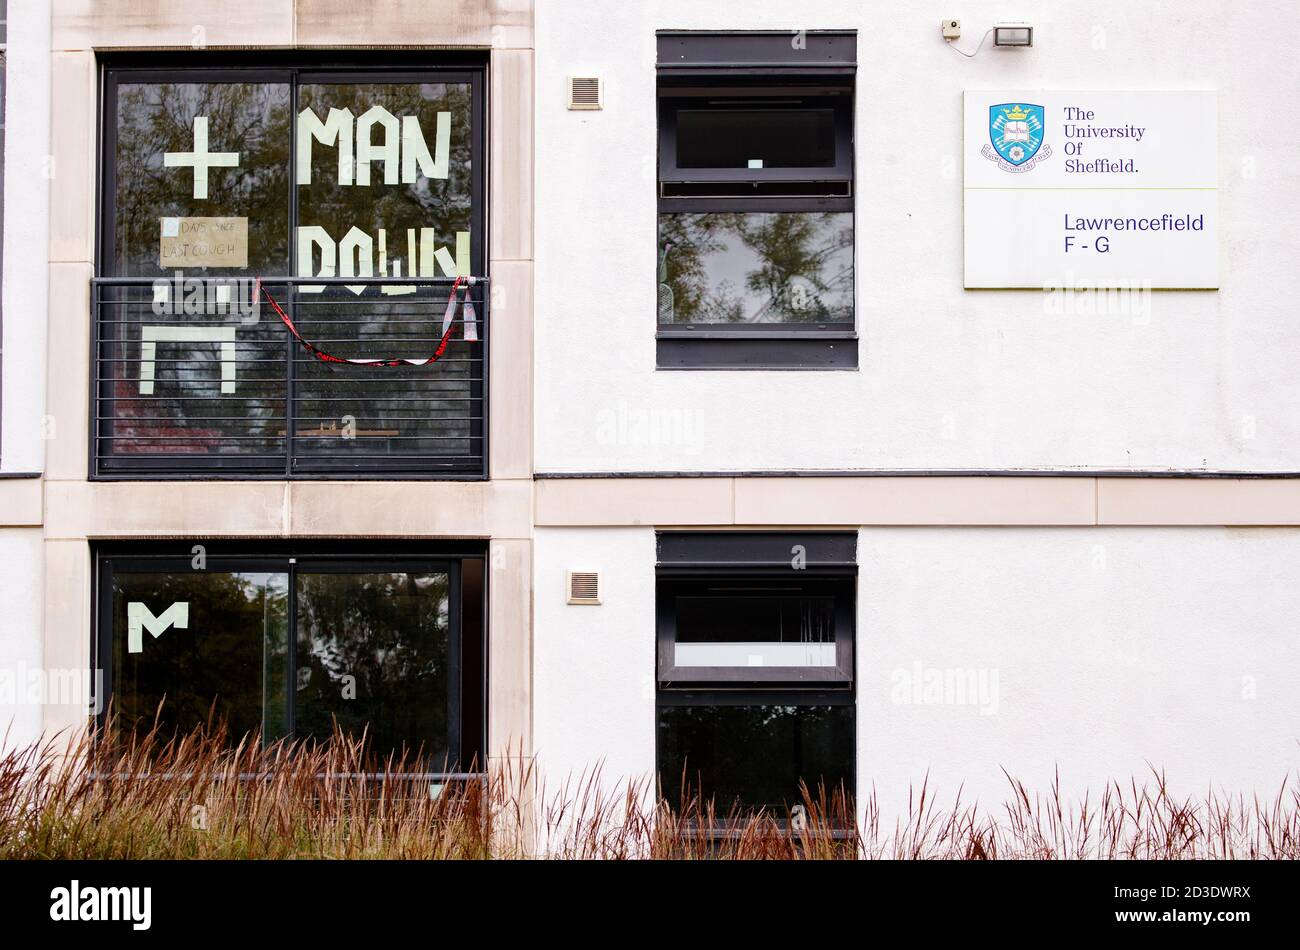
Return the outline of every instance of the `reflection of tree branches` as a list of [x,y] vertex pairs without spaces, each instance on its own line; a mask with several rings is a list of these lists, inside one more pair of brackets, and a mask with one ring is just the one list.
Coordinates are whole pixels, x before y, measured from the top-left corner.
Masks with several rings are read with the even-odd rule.
[[[240,83],[123,84],[119,89],[117,111],[115,255],[121,274],[157,275],[163,273],[158,260],[159,218],[171,216],[241,216],[249,218],[249,267],[259,273],[282,271],[287,254],[288,89],[285,85]],[[159,394],[149,401],[148,415],[171,417],[169,435],[183,435],[199,428],[211,432],[205,417],[246,417],[245,423],[216,422],[217,430],[233,435],[259,435],[274,427],[279,403],[274,394],[258,397],[258,383],[266,381],[268,369],[253,361],[241,362],[239,399],[179,399],[213,389],[219,376],[214,367],[221,354],[212,344],[170,344],[157,364]],[[239,151],[239,168],[219,170],[210,177],[208,200],[193,200],[191,171],[164,167],[163,152],[192,149],[194,117],[208,115],[211,151]],[[238,446],[246,452],[268,451],[266,444],[245,442]],[[245,329],[239,355],[242,361],[251,346]],[[144,305],[133,311],[141,322],[151,322]],[[172,443],[170,447],[180,451],[185,443]],[[203,277],[202,270],[186,276]]]
[[[449,589],[447,573],[300,574],[298,579],[297,652],[299,671],[309,671],[297,688],[297,731],[299,735],[328,735],[335,720],[348,732],[367,730],[377,749],[423,746],[425,753],[445,756],[448,725],[446,705],[451,671],[449,657]],[[354,676],[355,698],[343,698],[343,676]]]
[[[384,163],[371,165],[371,187],[339,184],[337,149],[318,145],[312,148],[312,183],[297,187],[302,225],[321,225],[338,241],[355,225],[378,240],[378,229],[385,229],[388,267],[401,260],[403,275],[413,275],[418,265],[408,250],[406,229],[433,228],[437,245],[454,248],[456,231],[472,231],[472,91],[469,83],[307,84],[300,89],[299,109],[311,109],[323,121],[331,108],[349,108],[357,118],[378,104],[396,116],[416,116],[432,153],[436,148],[437,112],[451,112],[448,177],[443,179],[418,178],[415,184],[384,185]],[[358,428],[397,429],[413,434],[410,423],[422,419],[429,442],[407,442],[394,451],[455,454],[469,452],[470,423],[456,420],[470,391],[468,363],[447,361],[436,369],[440,387],[430,393],[409,383],[429,377],[429,370],[400,370],[387,374],[387,380],[350,381],[334,367],[311,365],[302,369],[306,378],[299,389],[299,410],[307,417],[334,418],[345,412],[358,418]],[[433,333],[438,309],[423,303],[423,291],[420,296],[400,297],[393,303],[372,300],[361,310],[344,302],[338,310],[318,305],[335,295],[322,295],[311,315],[310,327],[323,338],[356,339],[356,348],[341,343],[338,348],[355,356],[373,353],[377,340],[411,357],[427,355],[428,336],[421,337],[415,325],[394,328],[389,318],[410,321],[417,314],[429,315],[428,335]],[[330,451],[366,451],[366,439],[330,446]],[[365,320],[359,324],[328,322],[336,312],[343,321]],[[452,399],[436,399],[437,392],[447,393]],[[463,434],[466,442],[452,440]]]
[[716,795],[723,808],[735,801],[743,806],[785,808],[798,801],[800,780],[812,787],[823,781],[833,786],[846,778],[846,762],[851,761],[851,727],[846,707],[775,705],[733,706],[700,706],[675,707],[660,714],[660,764],[664,795],[668,801],[679,800],[684,770],[690,781],[703,783],[705,795]]
[[[337,239],[354,226],[371,233],[385,227],[389,235],[388,254],[390,261],[406,257],[405,229],[433,227],[440,242],[451,246],[456,232],[471,230],[471,88],[468,83],[398,84],[311,84],[302,86],[299,105],[302,110],[310,108],[323,120],[331,108],[349,108],[357,117],[379,104],[395,116],[416,116],[432,153],[435,146],[437,112],[451,112],[452,118],[447,179],[419,178],[414,185],[383,185],[383,163],[375,163],[371,170],[371,187],[343,186],[338,182],[336,149],[317,146],[312,150],[312,184],[298,187],[302,225],[321,225]],[[413,274],[415,262],[407,261],[404,273]]]
[[[283,574],[263,573],[188,572],[179,573],[121,573],[114,576],[113,631],[114,703],[127,722],[148,723],[164,696],[163,726],[187,731],[205,720],[214,700],[236,736],[261,727],[264,711],[271,720],[283,705],[282,685],[263,680],[284,667],[287,593]],[[126,653],[126,604],[138,600],[157,613],[173,602],[190,603],[190,627],[148,640],[143,653]]]
[[[851,291],[852,267],[852,227],[837,226],[846,216],[840,213],[775,212],[771,213],[709,213],[660,215],[660,240],[674,243],[668,259],[668,277],[674,292],[674,322],[771,322],[840,319],[850,304],[833,299]],[[733,235],[749,253],[755,265],[746,271],[743,288],[738,292],[734,284],[717,272],[717,263],[708,259],[732,250],[728,237]],[[826,277],[826,269],[839,263],[834,276]],[[849,288],[842,287],[847,276]]]
[[674,291],[674,319],[678,322],[698,322],[706,309],[711,287],[704,260],[708,256],[725,250],[727,245],[719,238],[736,226],[731,219],[741,216],[722,213],[703,214],[673,214],[660,216],[660,251],[666,242],[673,245],[667,259],[668,280]]
[[[157,260],[161,217],[232,216],[249,218],[249,270],[259,274],[285,273],[291,247],[288,230],[289,156],[295,130],[286,83],[123,83],[118,90],[114,250],[120,274],[156,276],[164,273]],[[384,185],[384,163],[373,165],[371,187],[343,186],[338,182],[337,148],[313,148],[313,184],[297,188],[304,224],[321,224],[338,240],[354,225],[374,236],[379,227],[387,228],[389,261],[407,257],[405,228],[433,227],[439,245],[454,246],[455,231],[471,231],[472,88],[468,83],[305,84],[301,104],[323,118],[331,108],[350,108],[357,117],[378,103],[397,116],[416,115],[427,137],[436,135],[436,114],[444,110],[452,114],[449,169],[447,179],[420,178],[414,185]],[[168,425],[181,435],[199,425],[213,425],[228,435],[277,437],[284,429],[281,366],[260,362],[248,329],[241,329],[239,387],[236,398],[179,400],[216,387],[219,350],[210,344],[170,344],[157,364],[157,396],[149,401],[149,414],[172,418]],[[307,418],[356,416],[360,428],[405,428],[413,419],[428,420],[429,442],[403,442],[400,451],[458,454],[469,452],[470,422],[454,420],[470,389],[468,363],[446,362],[437,369],[440,382],[458,381],[458,387],[419,392],[409,382],[429,374],[392,375],[391,385],[347,384],[336,371],[312,365],[304,366],[297,410]],[[414,326],[398,331],[389,323],[387,306],[365,307],[366,324],[329,324],[330,309],[316,308],[320,336],[355,337],[362,356],[372,341],[398,337],[410,356],[425,355],[436,309],[399,297],[407,310],[429,311],[430,329],[423,337]],[[210,151],[239,151],[239,168],[217,170],[209,178],[209,199],[193,200],[191,171],[163,166],[163,152],[191,150],[195,116],[209,117]],[[326,451],[365,450],[365,440],[331,443]],[[274,444],[245,441],[233,447],[243,451],[276,451]],[[272,342],[273,327],[257,337],[257,344]],[[355,307],[341,311],[346,322],[359,317]],[[147,305],[134,312],[149,323]],[[342,395],[355,396],[355,403],[338,401]],[[406,400],[407,395],[426,395],[419,402]],[[229,418],[204,424],[206,416]],[[448,438],[464,433],[464,444]]]
[[[769,313],[778,312],[778,319],[824,319],[828,310],[822,296],[832,285],[821,277],[826,264],[852,243],[851,229],[834,229],[834,214],[774,213],[762,216],[751,226],[745,227],[741,235],[743,241],[753,249],[760,262],[759,268],[748,275],[747,282],[750,289],[767,295],[767,299],[750,317],[750,322],[764,322]],[[809,298],[795,303],[796,279],[807,285],[801,292],[814,291]]]
[[[221,83],[164,83],[156,84],[125,84],[118,89],[115,253],[123,274],[159,274],[157,247],[160,217],[203,215],[249,217],[249,267],[261,273],[281,273],[287,258],[287,183],[289,148],[288,91],[284,84]],[[192,179],[188,170],[163,167],[163,152],[191,150],[193,143],[193,119],[201,114],[209,117],[210,150],[240,152],[239,169],[220,170],[209,177],[209,199],[200,202],[191,197]]]

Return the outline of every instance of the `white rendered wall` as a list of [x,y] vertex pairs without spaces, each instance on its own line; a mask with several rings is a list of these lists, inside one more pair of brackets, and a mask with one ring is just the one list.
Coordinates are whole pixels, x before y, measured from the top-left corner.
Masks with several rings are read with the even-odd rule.
[[45,413],[46,319],[48,292],[49,152],[50,106],[50,14],[48,0],[23,0],[9,3],[6,63],[6,115],[3,222],[3,396],[0,400],[0,472],[41,472],[44,468],[43,417]]
[[43,654],[41,640],[42,608],[43,537],[41,528],[11,528],[0,529],[0,755],[8,747],[22,746],[39,739],[42,728],[42,692],[31,692],[31,683],[40,676],[43,666]]
[[[567,779],[575,787],[591,769],[599,767],[607,790],[617,790],[630,781],[648,781],[654,772],[655,696],[654,666],[655,536],[650,528],[567,529],[537,529],[534,541],[534,661],[533,676],[534,748],[549,791],[555,793]],[[571,606],[566,603],[566,571],[599,571],[602,606]]]
[[[963,800],[999,806],[1009,794],[1002,767],[1034,789],[1046,792],[1058,767],[1066,796],[1098,791],[1107,781],[1149,778],[1148,763],[1163,770],[1175,792],[1199,794],[1210,788],[1270,796],[1300,769],[1300,695],[1293,686],[1300,659],[1300,529],[1136,528],[867,528],[860,531],[858,617],[858,786],[861,799],[874,787],[887,816],[905,809],[907,792],[926,777],[947,803],[964,783]],[[653,529],[538,529],[536,540],[534,691],[536,750],[551,788],[603,760],[607,785],[654,770],[654,550]],[[986,693],[927,695],[898,691],[920,663],[923,677],[933,670],[983,673]],[[565,606],[564,573],[571,569],[601,571],[603,606]]]
[[[49,189],[48,167],[50,108],[50,12],[47,0],[24,0],[8,4],[8,42],[6,56],[6,117],[3,219],[3,365],[0,369],[0,472],[41,472],[44,468],[44,440]],[[42,668],[42,530],[30,527],[0,527],[0,746],[25,744],[39,738],[42,721],[40,699],[23,691],[28,674],[38,675]]]
[[[1062,786],[1073,795],[1111,780],[1150,779],[1148,764],[1164,771],[1175,792],[1200,795],[1210,788],[1271,796],[1300,770],[1300,694],[1294,686],[1300,663],[1300,531],[1294,529],[1142,528],[1044,529],[868,528],[859,533],[859,793],[875,786],[886,808],[903,807],[909,783],[918,786],[929,770],[931,786],[950,798],[964,782],[963,798],[1001,804],[1010,792],[1000,766],[1031,787],[1046,792],[1059,765]],[[994,703],[904,703],[897,689],[920,663],[923,670],[981,670],[996,687]]]
[[[1286,2],[1225,5],[1207,0],[901,4],[876,0],[757,0],[743,4],[684,0],[638,3],[539,0],[537,5],[536,276],[536,462],[538,471],[716,471],[884,468],[1123,468],[1300,470],[1300,348],[1296,344],[1300,126],[1284,120],[1286,90],[1300,89],[1300,63],[1292,36],[1277,27],[1295,12]],[[856,229],[859,372],[656,372],[655,29],[857,29]],[[1049,312],[1041,291],[963,291],[961,91],[975,87],[1086,89],[1218,88],[1222,291],[1157,292],[1142,315]],[[984,50],[970,61],[945,48],[937,24],[943,15],[962,18],[967,52],[996,20],[1033,19],[1036,45],[1032,50]],[[604,111],[567,111],[565,77],[595,74],[603,79]]]

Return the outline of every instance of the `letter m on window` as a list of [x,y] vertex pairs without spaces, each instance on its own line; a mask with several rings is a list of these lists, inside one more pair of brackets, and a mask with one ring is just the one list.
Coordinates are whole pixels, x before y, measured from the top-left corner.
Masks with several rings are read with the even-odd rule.
[[189,609],[189,602],[174,602],[159,615],[155,616],[143,602],[127,602],[128,653],[141,653],[143,649],[143,631],[147,630],[157,639],[164,631],[173,626],[180,629],[188,629]]

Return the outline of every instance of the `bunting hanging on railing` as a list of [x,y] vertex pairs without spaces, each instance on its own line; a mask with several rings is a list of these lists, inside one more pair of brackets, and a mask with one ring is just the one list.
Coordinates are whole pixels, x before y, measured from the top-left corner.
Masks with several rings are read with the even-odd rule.
[[457,276],[454,280],[443,317],[441,338],[432,355],[426,359],[414,358],[343,358],[335,356],[320,349],[303,337],[288,314],[263,286],[260,277],[255,282],[253,298],[254,307],[258,304],[263,295],[293,336],[309,352],[321,362],[374,367],[420,366],[432,364],[444,355],[454,329],[457,295],[464,281],[465,286],[463,294],[463,337],[466,342],[478,342],[476,314],[473,302],[470,298],[470,290],[476,282],[476,278]]

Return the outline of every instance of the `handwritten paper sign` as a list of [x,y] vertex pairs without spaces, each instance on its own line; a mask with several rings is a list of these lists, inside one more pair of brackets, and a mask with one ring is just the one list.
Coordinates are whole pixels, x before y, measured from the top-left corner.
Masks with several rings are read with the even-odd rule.
[[244,217],[165,217],[160,219],[160,266],[167,269],[179,269],[200,267],[245,268],[248,263],[248,219]]

